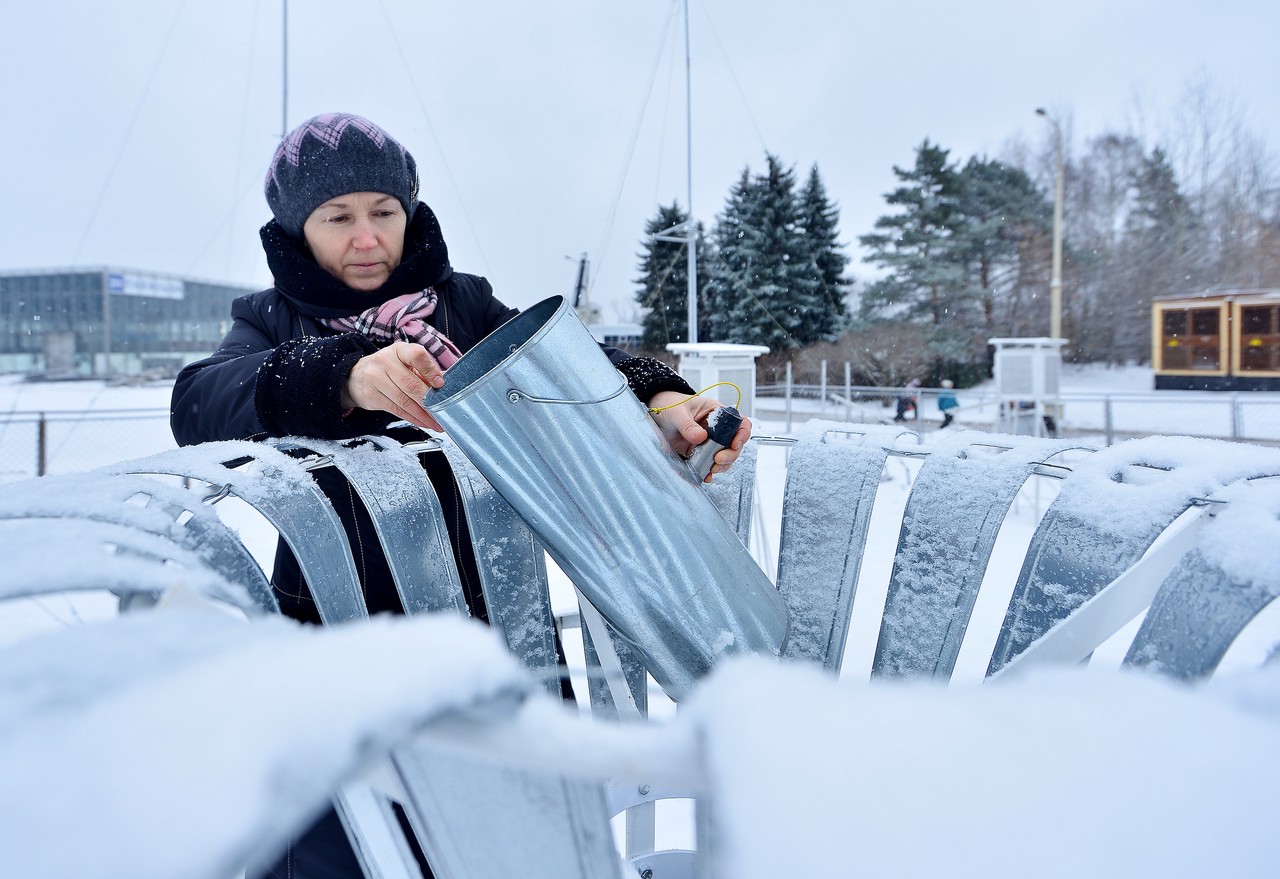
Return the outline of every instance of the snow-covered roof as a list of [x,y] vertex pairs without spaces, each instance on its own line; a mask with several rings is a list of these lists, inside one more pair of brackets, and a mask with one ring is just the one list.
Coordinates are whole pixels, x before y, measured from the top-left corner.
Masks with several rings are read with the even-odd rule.
[[1280,300],[1280,288],[1239,288],[1218,290],[1213,289],[1196,292],[1173,294],[1162,294],[1152,298],[1153,303],[1157,302],[1164,303],[1186,301],[1224,300],[1231,301],[1242,299]]

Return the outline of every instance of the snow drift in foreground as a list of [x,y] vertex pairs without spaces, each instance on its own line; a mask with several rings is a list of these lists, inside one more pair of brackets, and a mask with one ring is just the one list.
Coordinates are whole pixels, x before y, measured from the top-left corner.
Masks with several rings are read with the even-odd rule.
[[935,683],[838,685],[815,671],[750,660],[726,668],[706,686],[685,721],[703,727],[717,810],[723,810],[721,875],[758,877],[870,875],[936,877],[1273,876],[1280,867],[1274,791],[1280,779],[1280,668],[1198,689],[1137,673],[1102,675],[1071,669],[981,687],[945,687]]
[[670,723],[627,728],[588,722],[550,701],[509,656],[491,630],[448,616],[384,619],[324,629],[299,626],[282,619],[243,621],[175,608],[35,637],[0,649],[0,875],[19,877],[227,877],[248,858],[262,855],[325,803],[326,793],[422,726],[464,716],[478,728],[512,725],[515,735],[471,742],[501,760],[526,761],[532,731],[542,760],[574,772],[619,765],[669,776],[677,767],[713,798],[714,874],[741,877],[872,875],[911,876],[1264,876],[1280,868],[1274,802],[1280,783],[1280,667],[1192,688],[1141,674],[1106,675],[1067,669],[979,687],[839,682],[811,667],[752,658],[727,662],[702,684]]
[[493,632],[454,615],[411,621],[383,619],[322,630],[279,618],[257,619],[250,625],[215,610],[143,613],[29,639],[0,652],[0,877],[229,877],[247,861],[275,849],[324,805],[333,786],[424,722],[477,704],[511,701],[528,690],[529,680]]

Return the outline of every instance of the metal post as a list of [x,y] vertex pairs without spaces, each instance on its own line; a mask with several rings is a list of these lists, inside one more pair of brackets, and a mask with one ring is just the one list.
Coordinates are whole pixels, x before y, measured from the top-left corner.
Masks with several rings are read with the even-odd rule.
[[1063,152],[1061,134],[1055,122],[1057,146],[1053,232],[1051,292],[1051,321],[1050,332],[1051,338],[1057,339],[1062,338],[1062,254],[1064,179]]
[[786,365],[785,384],[785,432],[789,434],[792,430],[792,362],[788,361]]
[[36,457],[36,470],[37,476],[45,476],[47,467],[47,439],[46,418],[44,412],[40,412],[37,424]]
[[694,217],[692,197],[693,190],[692,157],[691,67],[690,56],[690,39],[688,9],[688,0],[684,1],[686,65],[687,187],[687,196],[689,217],[687,231],[687,250],[688,258],[687,275],[688,322],[687,337],[690,343],[698,343],[698,313],[697,294],[696,223]]
[[1108,447],[1114,444],[1114,427],[1113,412],[1111,395],[1104,395],[1104,422],[1105,442]]
[[1242,437],[1243,431],[1242,405],[1238,393],[1232,393],[1230,399],[1232,440],[1239,441]]
[[102,278],[102,344],[103,362],[101,376],[108,379],[111,375],[111,351],[112,347],[111,328],[110,284],[106,273],[104,272]]
[[1061,316],[1062,278],[1062,240],[1064,181],[1064,167],[1062,135],[1059,123],[1042,108],[1038,108],[1035,112],[1049,121],[1054,128],[1056,153],[1054,210],[1052,236],[1052,268],[1050,305],[1051,309],[1050,338],[1062,338]]
[[846,404],[845,409],[845,420],[851,422],[852,420],[852,394],[851,371],[851,365],[849,361],[844,362],[844,373],[845,395]]
[[282,0],[282,83],[281,98],[282,102],[281,111],[281,140],[289,133],[288,121],[288,5],[287,0]]
[[827,359],[822,359],[820,373],[821,375],[820,386],[820,415],[825,418],[827,402]]

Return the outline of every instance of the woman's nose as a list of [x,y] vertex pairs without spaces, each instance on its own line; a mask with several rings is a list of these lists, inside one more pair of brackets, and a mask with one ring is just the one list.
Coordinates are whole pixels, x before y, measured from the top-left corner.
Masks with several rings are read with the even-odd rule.
[[377,242],[372,223],[367,220],[357,220],[353,232],[353,245],[359,249],[370,249],[376,246]]

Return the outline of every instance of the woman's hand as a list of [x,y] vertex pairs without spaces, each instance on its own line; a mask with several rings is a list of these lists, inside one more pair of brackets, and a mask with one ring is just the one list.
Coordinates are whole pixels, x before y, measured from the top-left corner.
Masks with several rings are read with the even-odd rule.
[[444,432],[442,428],[430,413],[422,407],[421,402],[428,389],[438,389],[444,385],[443,370],[421,344],[399,341],[359,359],[351,370],[341,396],[343,407],[388,412],[421,428]]
[[[674,450],[683,457],[688,457],[696,446],[707,440],[708,434],[704,425],[710,413],[722,405],[711,398],[700,396],[691,397],[674,391],[661,391],[646,404],[651,408],[664,410],[652,416]],[[751,423],[749,418],[744,417],[742,423],[729,446],[716,453],[713,466],[704,481],[709,483],[715,473],[724,473],[739,456],[742,448],[751,435]]]

